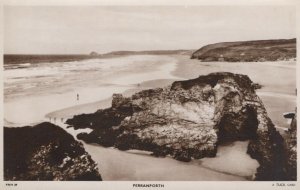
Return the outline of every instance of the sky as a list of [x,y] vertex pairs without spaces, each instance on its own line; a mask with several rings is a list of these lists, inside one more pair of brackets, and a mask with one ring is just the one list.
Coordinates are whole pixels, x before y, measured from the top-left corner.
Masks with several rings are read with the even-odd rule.
[[9,54],[89,54],[92,50],[101,53],[122,50],[164,50],[187,49],[198,49],[206,44],[228,41],[237,41],[271,39],[287,39],[296,37],[296,8],[289,6],[118,6],[6,6],[4,8],[4,53]]

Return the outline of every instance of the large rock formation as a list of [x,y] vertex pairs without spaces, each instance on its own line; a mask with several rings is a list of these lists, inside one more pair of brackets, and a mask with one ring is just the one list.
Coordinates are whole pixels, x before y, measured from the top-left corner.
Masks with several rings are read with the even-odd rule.
[[193,53],[191,57],[193,59],[198,59],[205,62],[214,61],[243,62],[263,61],[267,61],[288,60],[296,58],[296,39],[282,39],[278,40],[264,40],[252,41],[230,42],[223,42],[214,44],[210,44],[203,47]]
[[42,123],[32,127],[8,128],[4,127],[4,179],[7,180],[64,180],[80,180],[84,181],[93,180],[101,180],[101,177],[98,171],[97,164],[93,161],[88,153],[84,149],[82,143],[77,142],[72,136],[59,127],[49,123]]
[[185,161],[207,157],[212,157],[216,155],[218,145],[227,141],[244,140],[250,140],[248,153],[260,163],[256,176],[256,180],[269,180],[286,179],[284,145],[283,139],[275,129],[260,99],[255,92],[255,85],[247,76],[229,73],[213,73],[206,76],[201,76],[195,79],[175,82],[170,87],[145,90],[137,93],[128,98],[118,94],[113,95],[112,107],[103,110],[99,110],[95,113],[78,115],[66,122],[75,128],[90,128],[94,129],[90,134],[82,133],[77,136],[89,143],[97,143],[106,146],[114,146],[121,150],[136,149],[151,151],[157,156],[163,156],[170,155],[178,160]]

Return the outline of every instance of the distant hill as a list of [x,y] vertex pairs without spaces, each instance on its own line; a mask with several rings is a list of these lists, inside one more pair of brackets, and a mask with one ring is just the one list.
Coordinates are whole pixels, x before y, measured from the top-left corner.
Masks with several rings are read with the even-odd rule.
[[103,57],[115,56],[119,56],[134,55],[165,55],[176,54],[187,55],[191,55],[191,53],[195,50],[149,50],[145,51],[115,51],[104,54],[99,55]]
[[69,55],[58,55],[52,54],[46,55],[41,55],[35,54],[37,55],[31,54],[4,54],[4,63],[5,65],[9,64],[13,64],[32,63],[44,63],[61,62],[65,62],[78,61],[92,58],[92,56],[88,55],[75,55],[77,54]]
[[192,53],[191,58],[194,59],[198,59],[205,62],[216,61],[241,62],[269,61],[275,61],[295,59],[296,57],[296,38],[292,39],[267,40],[250,41],[230,42],[225,42],[207,45]]

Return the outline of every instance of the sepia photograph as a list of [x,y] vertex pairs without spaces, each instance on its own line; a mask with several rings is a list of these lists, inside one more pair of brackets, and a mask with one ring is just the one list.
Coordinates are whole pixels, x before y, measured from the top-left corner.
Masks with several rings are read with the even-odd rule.
[[232,6],[201,5],[191,6],[170,4],[166,6],[152,5],[111,6],[103,5],[92,6],[52,5],[35,6],[9,5],[3,6],[3,144],[3,180],[12,186],[24,181],[96,181],[97,183],[122,181],[131,182],[131,188],[164,188],[164,182],[187,181],[200,183],[207,181],[223,182],[258,181],[271,182],[269,186],[278,186],[278,181],[290,181],[282,185],[296,186],[297,180],[297,36],[296,20],[297,10],[295,6]]

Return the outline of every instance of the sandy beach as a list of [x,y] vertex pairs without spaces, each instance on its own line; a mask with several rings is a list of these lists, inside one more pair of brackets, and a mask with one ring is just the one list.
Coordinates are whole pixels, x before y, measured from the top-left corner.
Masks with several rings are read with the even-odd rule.
[[[167,86],[176,80],[190,79],[213,72],[224,71],[246,74],[255,82],[262,84],[263,88],[258,91],[273,122],[280,127],[289,127],[282,116],[282,112],[293,111],[295,107],[296,96],[294,94],[296,84],[295,77],[295,62],[287,63],[225,63],[221,62],[213,63],[203,63],[196,60],[190,60],[188,56],[130,56],[113,59],[88,61],[93,65],[87,68],[76,62],[63,67],[68,71],[63,82],[56,87],[46,89],[39,86],[25,90],[24,94],[8,94],[4,104],[6,125],[11,126],[20,126],[45,121],[50,121],[62,127],[76,138],[76,134],[90,131],[90,129],[76,130],[69,128],[64,124],[65,120],[78,114],[95,112],[99,109],[108,108],[111,104],[111,97],[113,93],[122,93],[127,96],[144,89]],[[177,161],[171,158],[157,158],[137,152],[126,152],[90,144],[83,143],[86,150],[99,165],[100,172],[104,180],[223,180],[249,180],[258,166],[257,160],[251,159],[246,153],[248,141],[244,141],[218,147],[218,153],[216,158],[206,158],[186,163]],[[244,166],[236,167],[236,159],[241,160]],[[82,80],[78,80],[77,76],[79,72],[83,73]],[[278,84],[273,82],[277,78],[282,78],[286,80],[278,80]],[[111,73],[101,76],[97,73],[106,72]],[[76,100],[76,94],[80,94],[80,99]],[[34,78],[30,82],[40,79]]]
[[[98,157],[92,156],[95,161],[99,163],[100,172],[102,173],[104,180],[130,180],[157,181],[209,181],[216,180],[223,181],[227,180],[234,181],[243,181],[249,178],[249,176],[238,175],[241,173],[237,173],[227,170],[220,171],[219,169],[212,169],[196,162],[184,163],[168,157],[164,158],[158,158],[148,155],[125,152],[110,148],[105,148],[95,145],[84,146],[88,152],[97,152]],[[258,167],[254,163],[254,168]],[[236,147],[232,147],[234,150]],[[231,165],[227,167],[233,166]]]

